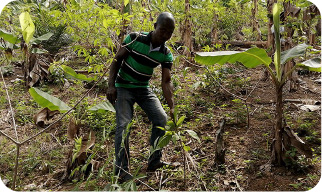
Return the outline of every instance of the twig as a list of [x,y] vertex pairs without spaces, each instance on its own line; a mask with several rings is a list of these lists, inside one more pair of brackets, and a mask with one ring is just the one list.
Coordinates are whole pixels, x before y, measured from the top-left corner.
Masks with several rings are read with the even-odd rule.
[[13,125],[16,137],[17,142],[18,140],[18,136],[15,122],[14,113],[12,107],[11,101],[8,91],[4,78],[3,73],[1,68],[0,66],[0,71],[1,75],[4,85],[7,96],[8,101],[10,109],[10,113],[11,111]]

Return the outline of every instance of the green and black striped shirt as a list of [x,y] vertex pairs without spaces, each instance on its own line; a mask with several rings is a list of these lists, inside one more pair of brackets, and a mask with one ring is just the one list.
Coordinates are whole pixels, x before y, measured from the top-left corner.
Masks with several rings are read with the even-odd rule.
[[159,65],[163,68],[167,68],[171,69],[173,62],[173,56],[169,49],[163,44],[158,48],[153,49],[151,42],[151,33],[143,32],[141,33],[130,33],[125,39],[122,43],[129,52],[129,56],[122,62],[121,67],[117,75],[115,86],[117,87],[130,88],[140,88],[149,86],[149,81],[153,74],[153,69]]

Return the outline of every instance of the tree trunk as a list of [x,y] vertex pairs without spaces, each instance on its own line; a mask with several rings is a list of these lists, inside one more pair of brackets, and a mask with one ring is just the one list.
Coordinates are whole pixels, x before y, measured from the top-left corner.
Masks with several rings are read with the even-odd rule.
[[275,123],[275,131],[274,138],[272,146],[273,147],[272,151],[272,155],[271,160],[273,164],[282,165],[283,165],[283,152],[282,145],[283,125],[283,97],[282,99],[283,93],[283,87],[282,85],[278,85],[277,87],[276,85],[276,110]]
[[256,18],[256,16],[258,13],[258,0],[253,0],[254,8],[252,8],[252,22],[253,32],[256,33],[256,40],[259,41],[261,40],[261,31],[260,31],[258,22]]
[[190,61],[191,59],[191,52],[193,51],[192,40],[191,36],[192,36],[191,22],[190,9],[190,4],[189,0],[185,0],[185,17],[184,24],[182,32],[182,36],[184,45],[186,47],[183,54],[189,58]]
[[[218,22],[218,16],[214,8],[213,11],[213,23],[211,33],[211,41],[212,45],[215,45],[218,41],[218,28],[217,24]],[[216,1],[212,2],[215,3],[216,3]]]

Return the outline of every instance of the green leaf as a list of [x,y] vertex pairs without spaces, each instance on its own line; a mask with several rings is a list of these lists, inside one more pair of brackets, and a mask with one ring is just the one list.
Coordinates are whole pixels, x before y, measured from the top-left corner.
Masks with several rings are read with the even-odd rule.
[[182,141],[183,149],[188,152],[189,151],[192,149],[188,146],[186,146]]
[[183,122],[186,117],[187,116],[181,116],[179,120],[177,122],[177,127],[180,127],[181,126]]
[[20,39],[19,41],[18,37],[15,36],[11,33],[5,31],[1,29],[0,30],[0,38],[2,38],[6,41],[7,41],[12,44],[20,43]]
[[52,37],[53,33],[49,32],[50,33],[47,33],[39,37],[35,38],[34,38],[30,41],[33,43],[40,43],[41,41],[45,41],[51,38],[49,37]]
[[26,43],[28,44],[33,36],[33,35],[35,31],[35,26],[28,12],[24,12],[20,14],[19,18],[22,31],[23,37]]
[[158,144],[156,147],[156,148],[160,148],[160,149],[164,147],[169,144],[170,141],[172,137],[172,134],[167,135],[167,134],[163,136],[159,139]]
[[89,77],[87,77],[87,76],[83,74],[79,74],[75,72],[72,68],[65,65],[61,65],[61,67],[67,76],[68,76],[75,79],[85,81],[91,81],[95,80],[95,78]]
[[322,72],[321,71],[321,58],[314,58],[303,62],[299,64],[297,64],[298,66],[306,69],[310,71]]
[[191,137],[197,140],[198,140],[199,144],[201,141],[196,132],[192,130],[185,130]]
[[124,0],[124,6],[126,7],[128,4],[130,0]]
[[308,46],[307,44],[300,44],[292,48],[282,52],[281,55],[281,64],[283,64],[290,60],[290,59],[304,55]]
[[58,110],[61,112],[65,112],[71,109],[68,105],[59,99],[51,95],[36,88],[33,87],[29,89],[29,92],[30,94],[33,98],[40,106],[45,108],[46,107],[52,111]]
[[172,121],[168,121],[167,124],[168,125],[170,130],[173,130],[176,126],[174,122]]
[[89,109],[91,111],[108,111],[115,112],[115,110],[113,106],[109,101],[106,101],[104,102],[94,106]]
[[253,68],[259,65],[263,64],[267,66],[272,62],[271,58],[269,57],[264,49],[256,48],[252,48],[244,52],[234,51],[229,51],[207,52],[197,52],[196,54],[195,61],[201,64],[208,65],[218,64],[222,65],[226,63],[234,63],[237,61],[241,62],[244,65],[248,68]]

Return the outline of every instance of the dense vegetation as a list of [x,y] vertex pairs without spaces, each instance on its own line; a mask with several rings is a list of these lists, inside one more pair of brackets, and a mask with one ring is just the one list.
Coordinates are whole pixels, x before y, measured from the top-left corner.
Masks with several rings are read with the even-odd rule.
[[[307,190],[313,188],[320,179],[321,149],[321,93],[320,66],[321,22],[319,10],[311,3],[305,0],[277,0],[281,12],[272,13],[274,0],[139,0],[17,0],[7,5],[0,14],[0,65],[1,69],[0,112],[0,176],[6,185],[17,190],[217,190]],[[136,106],[133,122],[129,126],[131,130],[130,144],[131,156],[130,169],[135,179],[120,186],[113,174],[115,118],[114,109],[105,99],[107,72],[110,64],[126,34],[132,31],[152,31],[156,16],[163,11],[172,12],[176,20],[176,28],[172,37],[167,43],[175,58],[172,77],[175,90],[176,122],[170,122],[167,134],[158,145],[164,147],[164,160],[182,163],[177,169],[165,168],[149,175],[144,172],[150,149],[149,143],[150,127],[148,119],[140,107]],[[255,60],[250,56],[246,61],[235,59],[236,55],[220,58],[221,63],[210,58],[213,63],[197,59],[198,52],[245,51],[240,54],[259,52],[265,62],[257,64],[246,64]],[[161,70],[157,68],[150,84],[168,112],[168,108],[161,93],[160,80]],[[293,140],[284,135],[282,155],[278,157],[276,131],[278,126],[291,133]],[[272,33],[273,15],[277,36]],[[262,67],[252,68],[262,63],[267,70]],[[281,54],[282,61],[273,57]],[[294,141],[304,141],[305,146]],[[287,52],[277,53],[279,48]],[[138,187],[136,178],[142,183]],[[306,67],[301,69],[293,66]],[[278,94],[273,93],[279,88]],[[276,121],[280,116],[282,121]]]

